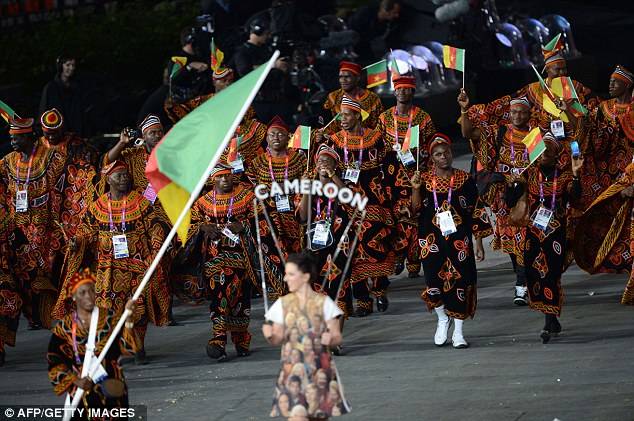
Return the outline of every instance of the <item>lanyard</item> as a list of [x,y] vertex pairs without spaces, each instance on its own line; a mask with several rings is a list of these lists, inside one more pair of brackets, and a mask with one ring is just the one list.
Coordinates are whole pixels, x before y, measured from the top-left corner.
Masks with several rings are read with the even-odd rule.
[[[271,179],[272,182],[276,182],[275,177],[273,170],[272,163],[272,159],[271,154],[269,149],[267,152],[268,163]],[[288,180],[289,155],[287,151],[285,161],[285,165],[284,180]]]
[[[36,145],[34,145],[31,154],[29,158],[28,165],[26,180],[24,184],[24,189],[27,189],[30,181],[30,177],[32,165],[36,149]],[[19,176],[19,169],[16,164],[16,176]]]
[[[437,181],[436,176],[435,174],[432,179],[432,188],[435,208],[438,212],[440,208],[438,201],[436,189],[437,185]],[[450,184],[448,192],[448,204],[451,205],[452,193],[454,182],[455,175],[452,175],[450,180]]]
[[[348,132],[344,130],[344,142],[345,140],[344,149],[344,159],[346,167],[348,167],[348,161],[349,163],[348,154]],[[363,158],[364,144],[364,137],[362,133],[361,138],[361,139],[358,164],[359,162],[359,170],[361,167]]]
[[[558,178],[557,173],[557,169],[555,169],[553,183],[553,190],[551,202],[551,206],[550,210],[554,211],[555,207],[556,195]],[[543,179],[541,171],[540,170],[539,177],[540,198],[540,202],[543,206],[544,199],[544,195],[543,184],[542,179]]]
[[[400,144],[398,128],[398,123],[396,107],[395,105],[393,112],[394,126],[395,133],[394,138],[394,143],[396,144]],[[409,115],[408,128],[406,132],[405,136],[407,136],[407,131],[409,131],[411,127],[414,112],[413,105],[409,112]]]
[[[229,208],[227,214],[227,221],[228,223],[232,215],[234,202],[234,196],[231,196],[229,204]],[[212,198],[213,202],[213,206],[214,216],[216,220],[216,223],[218,223],[218,219],[216,203],[216,192],[214,191]]]
[[[328,201],[328,205],[326,213],[326,220],[330,220],[330,217],[332,208],[332,204],[334,200],[335,199],[329,199]],[[318,199],[317,204],[317,213],[316,217],[321,217],[321,199]]]
[[77,365],[81,365],[81,359],[79,355],[77,343],[76,336],[78,317],[76,312],[73,312],[73,319],[71,332],[72,332],[73,349],[74,351],[75,361]]
[[[126,231],[126,217],[127,199],[127,195],[123,202],[122,215],[122,224],[121,222],[122,232],[125,233]],[[109,218],[109,222],[110,230],[111,232],[115,232],[115,228],[113,220],[111,202],[110,194],[109,196],[108,204]]]

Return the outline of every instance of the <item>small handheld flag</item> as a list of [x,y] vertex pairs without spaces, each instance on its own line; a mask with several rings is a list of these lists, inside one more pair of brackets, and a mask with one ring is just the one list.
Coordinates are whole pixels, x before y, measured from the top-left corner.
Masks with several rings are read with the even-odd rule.
[[14,118],[16,115],[15,111],[5,103],[2,101],[0,101],[0,116],[8,123],[10,119]]
[[299,125],[297,128],[290,141],[289,146],[291,148],[309,150],[310,146],[311,127]]
[[390,63],[390,71],[392,79],[400,77],[400,73],[399,71],[397,62],[395,58],[393,56]]
[[187,61],[186,57],[175,56],[170,59],[173,63],[172,69],[170,75],[170,79],[171,79],[177,75],[187,63]]
[[229,150],[227,156],[227,161],[229,162],[233,162],[237,160],[238,158],[238,151],[242,140],[242,136],[234,136],[231,140],[229,146]]
[[526,147],[528,151],[530,164],[534,163],[545,150],[546,149],[545,144],[542,138],[541,132],[539,126],[530,131],[526,137],[521,141]]
[[419,136],[420,132],[419,129],[419,125],[415,125],[417,126],[410,127],[406,133],[402,147],[402,151],[406,151],[412,148],[419,148]]
[[559,77],[552,80],[551,87],[553,92],[560,97],[566,99],[573,99],[574,101],[571,106],[570,111],[577,117],[587,114],[587,110],[580,102],[572,81],[571,77]]
[[452,47],[447,45],[443,45],[443,63],[445,67],[457,70],[462,72],[462,84],[463,90],[465,83],[465,77],[464,73],[465,69],[465,50],[463,49]]
[[386,60],[382,60],[370,65],[365,68],[367,75],[367,88],[372,88],[379,85],[386,83],[388,79],[387,73]]
[[211,69],[214,71],[218,70],[220,67],[224,58],[224,54],[220,49],[216,47],[215,42],[213,37],[212,37],[210,46],[211,58],[210,62],[211,64]]

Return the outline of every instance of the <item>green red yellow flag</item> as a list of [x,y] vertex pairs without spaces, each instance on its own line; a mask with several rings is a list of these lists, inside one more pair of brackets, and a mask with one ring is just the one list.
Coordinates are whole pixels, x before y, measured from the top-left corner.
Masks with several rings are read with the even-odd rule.
[[564,122],[568,124],[569,120],[566,114],[556,106],[555,102],[554,104],[555,95],[541,75],[533,65],[531,65],[540,83],[543,92],[542,97],[542,108],[552,115],[562,120]]
[[563,49],[564,47],[564,43],[562,38],[561,37],[561,33],[560,33],[544,46],[543,45],[542,50],[544,53],[551,52],[555,52]]
[[573,83],[572,79],[569,77],[559,77],[552,80],[551,85],[551,89],[555,95],[557,95],[561,98],[574,100],[570,108],[570,110],[576,117],[580,117],[587,114],[587,110],[580,102]]
[[213,37],[212,36],[210,48],[211,56],[211,69],[214,71],[218,70],[221,66],[222,62],[224,58],[224,54],[220,49],[216,47],[215,42]]
[[528,151],[530,164],[537,160],[546,149],[545,144],[542,138],[541,132],[539,126],[530,131],[526,137],[522,140]]
[[190,208],[202,189],[210,173],[216,165],[243,117],[280,53],[276,52],[266,64],[259,67],[218,93],[196,108],[175,124],[152,151],[146,167],[146,175],[161,201],[162,206],[173,225],[176,226],[179,238],[185,243],[190,223]]
[[173,63],[170,75],[170,79],[171,79],[177,75],[187,63],[187,57],[175,56],[170,59]]
[[229,162],[233,162],[237,160],[238,156],[239,147],[241,143],[243,137],[238,135],[231,138],[229,145],[229,151],[228,149],[227,160]]
[[399,71],[397,62],[395,58],[393,56],[390,63],[390,71],[392,79],[394,79],[400,77],[400,73]]
[[452,47],[447,45],[443,45],[443,63],[446,68],[449,68],[464,72],[465,50],[463,49]]
[[15,111],[9,106],[7,104],[0,100],[0,116],[8,123],[10,119],[14,118],[16,115]]
[[307,126],[300,125],[297,128],[290,141],[289,146],[291,148],[309,150],[310,146],[311,127]]
[[385,59],[366,67],[367,79],[367,88],[372,88],[379,85],[386,83],[388,81],[387,66],[386,68],[387,63]]
[[402,147],[402,150],[405,151],[409,150],[411,148],[419,148],[419,135],[420,137],[419,125],[413,126],[415,127],[410,127],[406,133]]

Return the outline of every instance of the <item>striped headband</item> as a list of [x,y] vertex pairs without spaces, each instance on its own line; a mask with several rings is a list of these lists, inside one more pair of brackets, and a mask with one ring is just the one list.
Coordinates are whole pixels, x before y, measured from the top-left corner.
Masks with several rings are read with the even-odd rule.
[[26,134],[33,133],[34,118],[12,118],[9,122],[10,127],[9,128],[9,134],[11,135]]
[[42,130],[46,133],[54,132],[62,128],[63,122],[63,117],[59,110],[55,108],[44,112],[41,117],[40,121],[42,128]]
[[530,109],[531,107],[530,103],[526,97],[516,97],[518,98],[513,98],[510,102],[510,106],[517,105]]
[[556,147],[557,151],[561,151],[562,147],[562,143],[558,141],[553,134],[549,131],[550,132],[546,132],[542,137],[542,139],[546,144],[546,142]]
[[336,161],[340,161],[340,157],[338,153],[332,148],[324,144],[320,145],[315,156],[315,161],[317,161],[320,155],[324,154],[330,156]]
[[627,84],[630,85],[634,84],[634,74],[622,66],[617,64],[616,68],[610,77],[621,80]]
[[552,55],[545,59],[544,68],[544,70],[548,67],[553,65],[556,63],[561,62],[565,62],[565,59],[561,54],[557,53]]
[[103,167],[102,171],[102,175],[106,176],[106,177],[112,174],[121,170],[127,170],[128,168],[125,162],[123,161],[117,160]]
[[214,80],[218,80],[223,79],[230,76],[233,76],[233,70],[230,68],[219,68],[213,71],[213,78]]
[[210,174],[209,179],[212,180],[222,175],[228,175],[232,174],[232,167],[222,164],[218,164],[218,165],[214,167]]
[[140,126],[142,133],[144,133],[152,128],[159,128],[163,129],[163,127],[159,117],[153,114],[149,114],[141,123]]
[[361,108],[360,104],[356,101],[344,95],[342,98],[341,103],[341,109],[345,108],[350,109],[359,113],[361,113]]
[[74,293],[81,285],[89,283],[95,284],[96,280],[95,276],[91,273],[90,269],[86,268],[74,274],[70,279],[69,285],[70,295],[74,294]]

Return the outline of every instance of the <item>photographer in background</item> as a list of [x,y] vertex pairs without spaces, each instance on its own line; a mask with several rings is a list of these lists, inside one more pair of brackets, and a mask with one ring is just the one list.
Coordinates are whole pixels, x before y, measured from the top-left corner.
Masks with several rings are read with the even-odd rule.
[[[190,27],[182,30],[180,37],[182,49],[174,56],[181,56],[186,58],[186,66],[172,78],[171,83],[172,100],[177,103],[182,103],[191,98],[211,92],[211,73],[207,58],[204,59],[196,45],[196,37],[197,33],[196,29]],[[170,60],[168,67],[168,75],[172,74],[172,70],[175,63]]]
[[249,39],[238,48],[234,56],[234,65],[239,77],[244,76],[258,66],[266,62],[271,57],[271,52],[266,44],[270,37],[270,23],[262,14],[252,18],[248,24],[249,32]]

